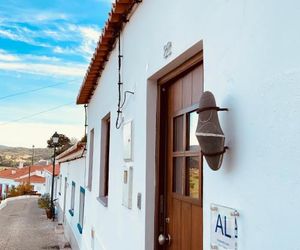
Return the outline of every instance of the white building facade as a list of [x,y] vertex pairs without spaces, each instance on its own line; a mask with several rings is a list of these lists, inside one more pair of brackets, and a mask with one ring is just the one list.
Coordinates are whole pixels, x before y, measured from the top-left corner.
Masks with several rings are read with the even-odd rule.
[[[211,249],[214,233],[211,229],[213,219],[212,210],[215,204],[231,208],[238,211],[236,234],[225,230],[225,234],[235,238],[237,249],[247,250],[260,249],[298,249],[300,242],[298,235],[299,218],[294,213],[300,209],[299,154],[298,142],[300,138],[300,97],[300,73],[299,66],[300,34],[297,30],[297,25],[300,21],[300,2],[292,0],[279,3],[272,1],[173,1],[145,0],[131,8],[129,22],[123,24],[120,36],[120,55],[118,51],[118,37],[111,38],[115,45],[110,51],[108,59],[99,79],[94,77],[98,73],[92,71],[107,46],[106,41],[111,36],[109,23],[105,26],[104,35],[97,49],[78,97],[78,104],[88,104],[88,132],[86,174],[78,166],[85,163],[64,163],[67,167],[62,167],[63,178],[67,177],[68,194],[74,180],[76,187],[75,203],[80,198],[79,186],[85,189],[84,221],[79,244],[80,249],[114,250],[191,249]],[[228,108],[228,112],[219,113],[220,123],[226,137],[227,150],[220,170],[212,171],[202,157],[194,136],[196,112],[201,94],[207,90],[214,93],[218,106]],[[110,23],[120,23],[118,16],[130,1],[117,1],[117,5],[110,18]],[[118,82],[122,84],[120,97],[124,102],[119,119],[120,129],[116,128],[118,103]],[[71,217],[67,212],[66,216],[75,234],[79,216]],[[172,240],[161,246],[156,242],[160,234],[167,238],[169,233]],[[121,59],[120,82],[118,71],[118,55]],[[71,203],[67,194],[66,205]],[[222,227],[218,223],[215,232]]]
[[[23,167],[14,169],[10,169],[2,170],[0,173],[0,195],[2,198],[6,198],[9,192],[12,187],[16,187],[21,184],[24,183],[28,183],[29,181],[29,167],[27,166],[28,167]],[[38,194],[42,195],[46,193],[46,188],[45,177],[46,169],[50,167],[48,166],[44,166],[36,165],[30,167],[30,183],[33,187],[33,191],[34,191]]]
[[85,213],[84,208],[85,198],[84,200],[85,190],[85,184],[84,180],[85,172],[85,164],[86,162],[84,152],[85,148],[83,143],[77,143],[66,151],[59,155],[57,159],[60,165],[60,171],[59,180],[57,183],[57,191],[59,215],[59,220],[64,226],[64,231],[66,238],[70,243],[73,249],[87,249],[84,241],[82,235],[84,228],[84,219],[83,217]]
[[[52,189],[52,178],[53,174],[52,171],[54,171],[50,168],[48,168],[45,172],[44,176],[45,178],[45,193],[50,195],[51,197]],[[53,194],[54,194],[53,197],[54,200],[58,198],[58,185],[60,177],[59,176],[59,172],[56,172],[54,177]],[[55,167],[58,168],[58,166]]]

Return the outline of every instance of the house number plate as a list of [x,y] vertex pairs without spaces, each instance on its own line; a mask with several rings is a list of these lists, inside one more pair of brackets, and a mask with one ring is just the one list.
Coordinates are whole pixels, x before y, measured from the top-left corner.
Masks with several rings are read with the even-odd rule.
[[164,58],[167,59],[170,55],[171,57],[172,51],[172,42],[168,42],[164,47]]

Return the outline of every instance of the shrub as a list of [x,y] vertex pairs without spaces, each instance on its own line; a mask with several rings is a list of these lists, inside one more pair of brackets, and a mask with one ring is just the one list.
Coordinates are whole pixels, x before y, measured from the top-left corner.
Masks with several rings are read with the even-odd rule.
[[33,186],[28,184],[29,183],[23,183],[17,186],[18,187],[13,187],[10,189],[7,197],[14,197],[24,195],[31,194],[33,191]]
[[50,209],[51,207],[51,201],[50,196],[49,194],[45,194],[41,196],[38,200],[38,206],[43,209]]

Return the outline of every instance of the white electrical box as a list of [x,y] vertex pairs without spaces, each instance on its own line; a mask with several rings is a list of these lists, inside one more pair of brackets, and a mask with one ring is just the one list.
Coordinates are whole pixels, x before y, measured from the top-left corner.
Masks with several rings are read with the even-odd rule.
[[132,208],[132,191],[133,173],[133,167],[131,166],[129,167],[124,167],[123,174],[123,194],[122,205],[130,209]]
[[131,161],[132,159],[132,121],[131,121],[124,123],[123,128],[123,159],[126,161]]

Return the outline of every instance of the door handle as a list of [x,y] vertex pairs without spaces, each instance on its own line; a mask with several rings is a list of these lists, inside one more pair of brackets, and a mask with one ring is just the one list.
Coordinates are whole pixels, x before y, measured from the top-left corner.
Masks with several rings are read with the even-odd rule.
[[171,243],[171,236],[169,234],[165,235],[166,234],[160,234],[158,237],[158,241],[159,245],[163,245],[167,244],[170,245]]

